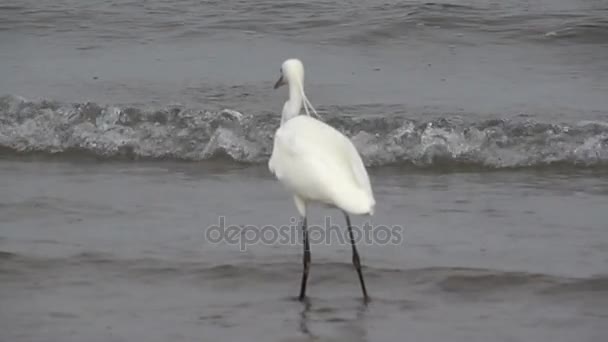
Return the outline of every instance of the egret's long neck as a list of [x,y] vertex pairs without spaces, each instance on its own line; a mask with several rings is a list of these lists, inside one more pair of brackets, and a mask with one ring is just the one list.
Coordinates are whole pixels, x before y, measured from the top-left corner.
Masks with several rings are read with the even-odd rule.
[[299,115],[302,107],[303,100],[300,88],[300,84],[294,82],[289,84],[289,100],[285,102],[282,113],[281,124],[298,115]]

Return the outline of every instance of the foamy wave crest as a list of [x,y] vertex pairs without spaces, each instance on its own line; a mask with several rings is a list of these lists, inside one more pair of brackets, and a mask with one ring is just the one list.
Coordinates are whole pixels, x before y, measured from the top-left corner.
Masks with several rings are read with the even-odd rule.
[[[83,153],[104,158],[206,160],[216,157],[227,157],[235,161],[256,163],[267,161],[271,152],[273,135],[279,124],[278,114],[250,115],[231,110],[212,112],[175,106],[154,110],[146,110],[130,107],[102,106],[92,103],[66,105],[50,101],[30,101],[13,96],[0,97],[0,146],[5,153],[19,154],[37,152],[48,154]],[[446,165],[468,165],[493,168],[528,167],[561,164],[576,166],[608,166],[608,122],[581,122],[572,125],[498,119],[470,122],[447,115],[443,118],[427,121],[418,121],[403,117],[341,117],[326,115],[325,120],[350,136],[361,153],[366,164],[370,166],[405,163],[421,166]]]

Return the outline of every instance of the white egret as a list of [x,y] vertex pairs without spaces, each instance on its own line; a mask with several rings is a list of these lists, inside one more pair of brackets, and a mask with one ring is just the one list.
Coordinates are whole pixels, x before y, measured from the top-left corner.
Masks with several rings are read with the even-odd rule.
[[[361,269],[360,259],[353,236],[349,214],[358,215],[373,215],[375,202],[367,171],[355,147],[347,137],[331,126],[311,116],[311,111],[318,116],[317,112],[307,98],[303,89],[304,69],[302,62],[297,59],[288,59],[281,65],[281,76],[274,86],[275,90],[286,83],[289,88],[289,99],[284,103],[280,126],[275,133],[273,150],[268,165],[270,170],[283,185],[293,194],[296,207],[302,218],[302,227],[304,251],[303,260],[303,273],[299,299],[304,300],[310,263],[310,248],[307,231],[306,212],[309,203],[317,203],[339,209],[344,213],[348,229],[352,251],[352,261],[358,274],[364,298],[367,302],[368,297]],[[299,115],[303,104],[307,115]]]

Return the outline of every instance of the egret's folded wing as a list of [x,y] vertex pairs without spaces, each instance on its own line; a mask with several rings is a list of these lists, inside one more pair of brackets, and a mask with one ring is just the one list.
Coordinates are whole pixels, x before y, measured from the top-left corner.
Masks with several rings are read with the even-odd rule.
[[358,152],[353,144],[349,139],[345,137],[344,147],[345,149],[345,153],[348,157],[348,161],[350,164],[353,175],[356,181],[361,188],[373,199],[373,195],[368,173],[362,160]]

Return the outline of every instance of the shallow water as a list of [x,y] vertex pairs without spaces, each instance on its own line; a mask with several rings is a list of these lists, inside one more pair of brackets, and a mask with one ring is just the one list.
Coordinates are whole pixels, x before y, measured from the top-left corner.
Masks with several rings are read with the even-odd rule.
[[[3,62],[0,66],[0,93],[73,102],[93,101],[107,104],[166,105],[176,102],[208,109],[228,108],[248,113],[280,111],[285,92],[271,91],[282,61],[293,56],[303,59],[307,69],[307,91],[312,102],[325,111],[334,106],[347,106],[351,114],[362,115],[378,112],[386,114],[393,111],[474,113],[485,116],[499,115],[508,117],[522,113],[552,120],[577,118],[606,119],[608,83],[608,7],[603,0],[517,1],[473,0],[434,1],[273,1],[148,1],[144,4],[134,0],[92,1],[7,1],[0,8],[0,56]],[[371,109],[358,105],[373,105]]]
[[[418,341],[606,341],[608,334],[608,238],[606,206],[608,190],[608,7],[603,0],[302,1],[148,1],[4,0],[0,6],[0,301],[0,341],[302,341],[394,341],[405,337]],[[305,61],[307,95],[324,119],[351,137],[369,168],[378,208],[372,219],[353,218],[354,226],[364,233],[358,244],[372,303],[364,306],[345,234],[343,216],[319,207],[311,211],[312,265],[306,305],[295,300],[300,281],[302,251],[293,202],[266,168],[286,91],[272,89],[283,59],[296,56]],[[268,224],[279,228],[283,240],[245,240]],[[223,217],[231,242],[213,243],[212,233]],[[377,232],[390,233],[389,242]]]
[[[2,184],[0,257],[1,339],[14,341],[83,340],[115,340],[178,341],[226,339],[234,341],[267,340],[277,341],[332,340],[392,341],[405,335],[417,340],[494,341],[530,340],[541,341],[603,341],[608,333],[604,324],[608,315],[608,232],[606,228],[605,198],[608,193],[608,175],[601,171],[547,172],[535,171],[430,173],[388,168],[373,169],[372,176],[379,208],[369,222],[375,227],[398,226],[402,229],[389,244],[379,240],[358,242],[371,301],[368,306],[363,305],[355,271],[350,263],[350,248],[334,236],[327,244],[321,239],[313,240],[308,306],[296,301],[301,269],[301,244],[272,241],[243,244],[213,243],[205,233],[224,216],[226,225],[292,225],[296,211],[289,197],[264,168],[221,163],[114,163],[7,160],[0,162]],[[339,213],[314,207],[308,223],[322,228],[325,216],[344,233],[343,219]],[[353,223],[361,228],[366,219],[355,218]]]

